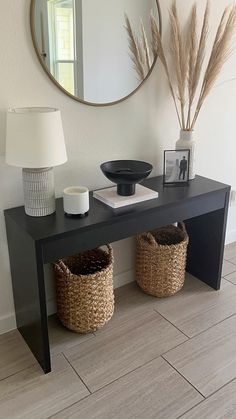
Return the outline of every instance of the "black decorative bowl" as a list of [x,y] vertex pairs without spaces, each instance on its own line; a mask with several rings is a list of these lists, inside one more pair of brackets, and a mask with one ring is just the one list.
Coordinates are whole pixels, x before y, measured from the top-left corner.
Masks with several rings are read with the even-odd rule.
[[118,195],[126,196],[130,196],[135,194],[135,185],[143,180],[151,174],[153,167],[151,164],[142,161],[130,160],[116,160],[103,163],[100,167],[105,176],[112,182],[117,184],[117,191]]

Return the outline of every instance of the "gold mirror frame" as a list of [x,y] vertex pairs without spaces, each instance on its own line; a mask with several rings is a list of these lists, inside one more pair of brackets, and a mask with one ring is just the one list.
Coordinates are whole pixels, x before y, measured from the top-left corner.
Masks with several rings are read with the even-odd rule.
[[[38,58],[44,70],[49,77],[56,86],[64,93],[72,99],[84,104],[91,106],[101,107],[104,106],[111,106],[120,103],[124,101],[133,95],[142,87],[145,82],[150,76],[155,66],[158,56],[155,58],[151,68],[145,79],[141,82],[137,88],[136,88],[130,93],[124,97],[116,101],[105,103],[95,103],[86,101],[79,98],[73,95],[63,88],[52,75],[49,70],[44,61],[38,49],[35,28],[35,5],[37,0],[31,0],[30,11],[30,26],[32,39],[35,51]],[[160,33],[162,33],[162,18],[160,5],[159,0],[156,0],[157,7],[158,11],[159,25]]]

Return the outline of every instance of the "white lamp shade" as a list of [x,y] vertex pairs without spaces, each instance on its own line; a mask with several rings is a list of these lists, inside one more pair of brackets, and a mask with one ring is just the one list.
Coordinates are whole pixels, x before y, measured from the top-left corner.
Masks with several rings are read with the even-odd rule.
[[6,162],[10,165],[26,168],[38,168],[51,167],[63,164],[67,161],[67,157],[60,111],[54,108],[18,108],[7,111],[6,157]]

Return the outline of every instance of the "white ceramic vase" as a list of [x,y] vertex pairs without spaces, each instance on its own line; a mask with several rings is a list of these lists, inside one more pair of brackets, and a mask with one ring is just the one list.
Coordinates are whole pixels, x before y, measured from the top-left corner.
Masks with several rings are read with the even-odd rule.
[[192,180],[195,178],[196,174],[196,170],[195,165],[196,161],[196,143],[194,139],[194,131],[189,131],[181,130],[180,133],[180,137],[178,141],[176,143],[176,150],[181,149],[188,149],[190,150],[190,154],[189,175],[189,179]]

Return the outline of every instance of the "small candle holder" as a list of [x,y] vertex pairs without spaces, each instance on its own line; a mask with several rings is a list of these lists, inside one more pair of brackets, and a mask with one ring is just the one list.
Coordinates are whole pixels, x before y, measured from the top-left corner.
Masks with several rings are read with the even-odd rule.
[[89,209],[89,190],[87,187],[81,186],[71,186],[73,187],[68,187],[64,189],[63,194],[63,205],[66,216],[71,217],[84,217],[88,215]]

